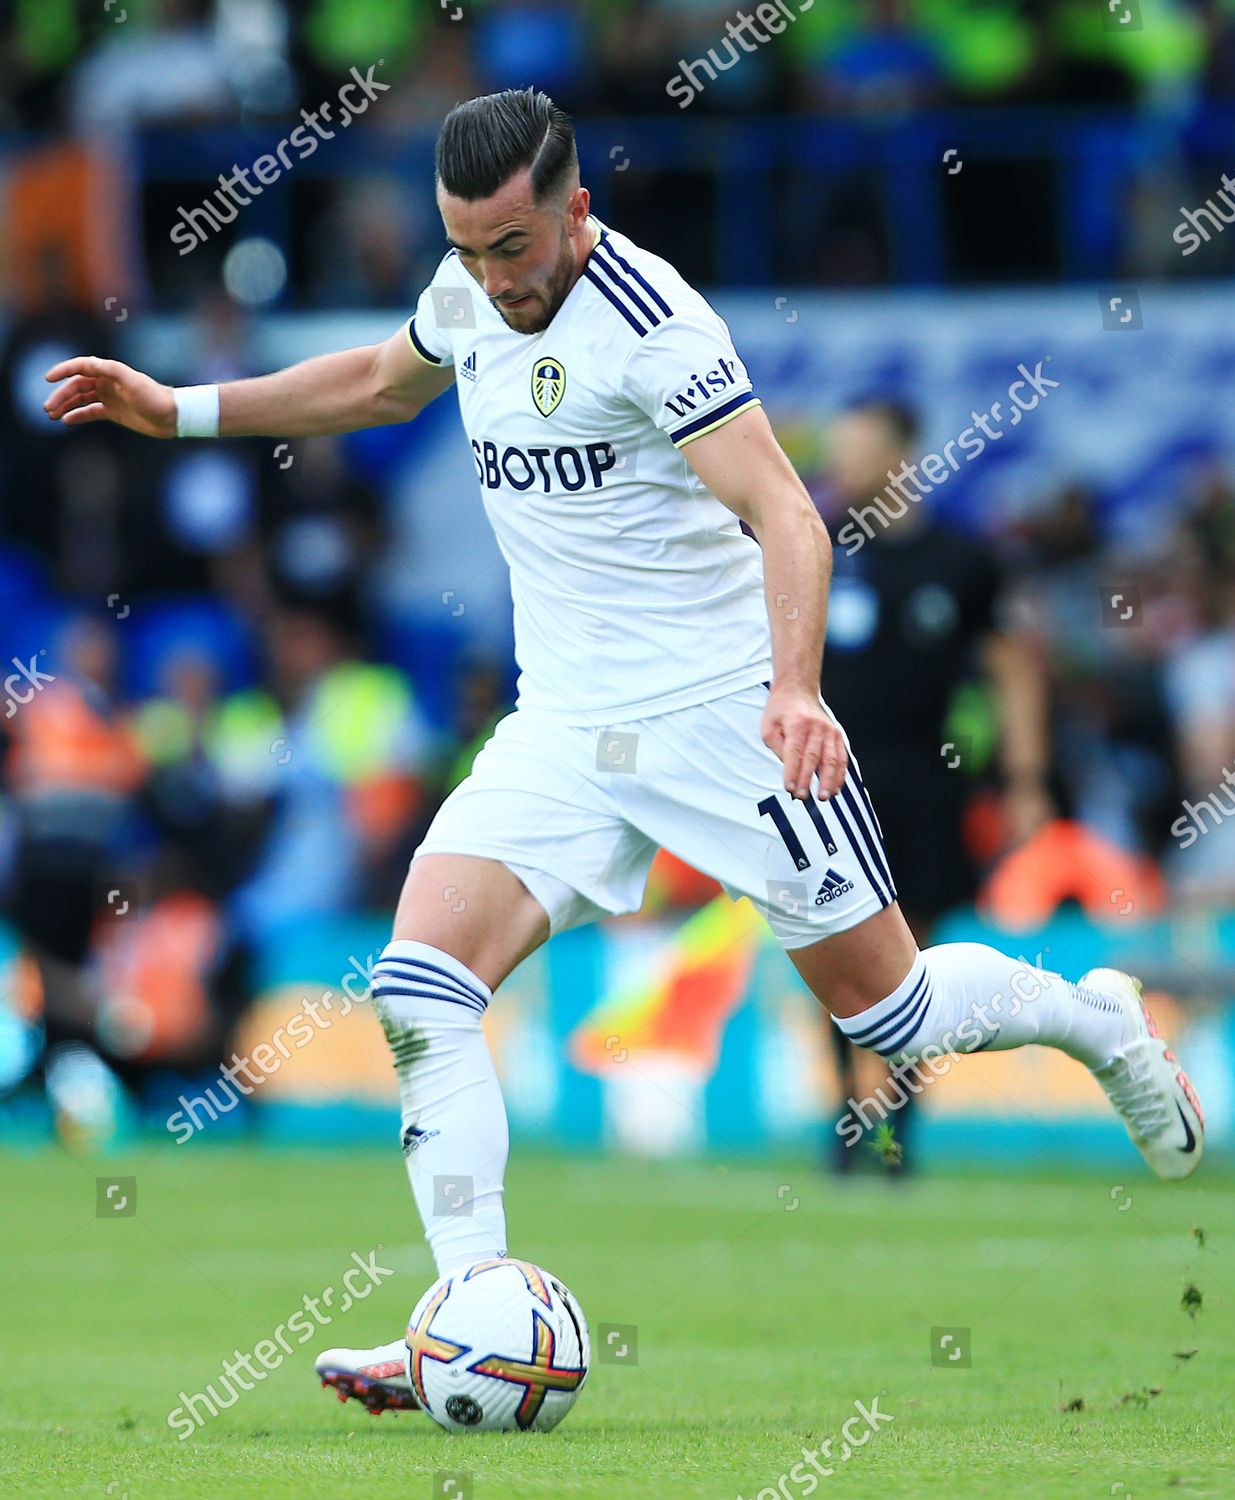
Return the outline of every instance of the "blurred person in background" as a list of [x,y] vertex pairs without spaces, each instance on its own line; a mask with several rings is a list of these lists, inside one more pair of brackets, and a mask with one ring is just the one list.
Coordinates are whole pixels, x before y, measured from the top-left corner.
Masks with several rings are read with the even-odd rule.
[[286,598],[302,601],[343,619],[354,611],[354,601],[362,597],[369,569],[382,553],[382,530],[379,495],[349,468],[340,438],[319,437],[296,444],[293,463],[267,465],[262,478],[262,552],[271,586]]
[[470,774],[475,757],[492,735],[497,724],[514,707],[500,664],[484,656],[471,656],[460,665],[452,724],[452,736],[457,749],[449,763],[441,790],[443,798]]
[[678,111],[678,105],[667,93],[663,82],[672,74],[681,49],[673,11],[654,0],[630,0],[597,9],[592,53],[596,75],[590,108],[605,113],[659,116]]
[[1190,903],[1213,905],[1235,902],[1235,486],[1221,470],[1207,474],[1183,533],[1195,562],[1191,575],[1195,612],[1191,628],[1169,653],[1166,687],[1184,795],[1170,826],[1165,866],[1175,894]]
[[269,829],[277,782],[277,766],[269,748],[279,740],[284,721],[273,695],[258,685],[223,694],[218,663],[203,649],[184,647],[168,653],[160,667],[157,692],[136,707],[130,722],[149,768],[143,800],[163,844],[176,853],[184,878],[213,899],[223,900],[249,876]]
[[912,7],[903,0],[864,0],[857,8],[856,24],[822,56],[809,80],[812,91],[811,103],[827,111],[864,116],[881,121],[929,106],[941,93],[942,72],[933,37],[916,22]]
[[[799,78],[785,80],[780,95],[796,90],[798,106],[807,117],[837,115],[883,130],[939,101],[945,86],[937,40],[921,23],[905,0],[863,0],[858,4],[806,12],[804,34],[788,39],[799,59]],[[831,285],[860,286],[882,284],[890,278],[889,230],[880,176],[855,161],[829,170],[821,183],[818,172],[795,169],[788,174],[790,187],[780,211],[796,223],[786,234],[791,274]]]
[[[1166,688],[1166,663],[1169,652],[1192,630],[1192,564],[1170,532],[1135,551],[1104,542],[1092,493],[1073,483],[1018,529],[1018,609],[1049,665],[1059,794],[1080,826],[1112,847],[1157,855],[1178,794]],[[1132,628],[1120,628],[1125,613]]]
[[586,8],[559,0],[507,0],[503,3],[478,6],[474,12],[474,55],[480,92],[503,87],[510,78],[517,78],[550,92],[571,110],[588,97],[593,64]]
[[[423,70],[435,30],[453,33],[457,28],[443,24],[449,17],[438,17],[433,8],[409,5],[403,0],[368,0],[361,6],[350,0],[304,0],[287,11],[293,27],[292,55],[301,78],[302,102],[329,98],[353,64],[363,68],[384,58],[383,77],[400,76],[416,77]],[[418,86],[384,98],[397,109],[411,112],[409,118],[423,118]],[[432,79],[423,80],[432,88]]]
[[[146,770],[140,750],[118,711],[116,693],[117,656],[113,622],[83,614],[70,619],[51,648],[32,659],[29,681],[11,690],[0,734],[7,738],[6,777],[16,834],[11,916],[23,944],[38,966],[43,1001],[44,1077],[59,1121],[86,1129],[106,1124],[110,1109],[105,1066],[97,1056],[98,994],[85,973],[93,932],[100,913],[124,913],[131,903],[131,888],[124,874],[135,800]],[[76,1113],[72,1104],[83,1077],[91,1085],[81,1092],[82,1112]]]
[[80,136],[122,135],[144,124],[193,123],[223,120],[232,114],[240,98],[237,88],[244,64],[243,48],[226,42],[226,31],[217,24],[214,0],[155,0],[146,16],[134,15],[134,24],[100,27],[94,44],[74,71],[69,84],[68,115],[71,126]]
[[[977,752],[976,737],[954,727],[959,693],[969,683],[984,682],[997,720],[1007,839],[1023,841],[1054,815],[1049,788],[1049,728],[1044,673],[1035,649],[1003,620],[1003,569],[988,547],[935,522],[926,499],[906,500],[891,492],[888,477],[919,456],[919,423],[914,411],[898,400],[868,400],[844,412],[831,426],[830,496],[819,508],[837,540],[821,688],[825,701],[861,749],[861,772],[878,814],[902,909],[921,948],[932,943],[931,928],[940,914],[975,897],[979,876],[963,835]],[[839,1073],[842,1101],[863,1097],[853,1046],[839,1027],[828,1027]],[[845,1101],[831,1139],[830,1160],[836,1172],[849,1172],[868,1143],[843,1128],[851,1110]],[[903,1172],[907,1163],[913,1094],[903,1089],[906,1100],[893,1122],[898,1147],[885,1158],[889,1172]],[[850,525],[848,544],[838,545],[851,516],[874,503],[881,510],[861,532]]]
[[437,249],[436,241],[429,247],[423,225],[430,206],[393,174],[389,176],[366,175],[344,183],[319,217],[321,231],[311,242],[313,301],[319,305],[342,308],[387,307],[402,304],[414,293],[414,281],[408,270]]
[[212,1071],[226,1054],[225,1042],[252,995],[252,971],[246,951],[232,941],[221,906],[199,888],[196,867],[169,843],[149,851],[141,866],[140,896],[128,911],[106,910],[96,921],[86,973],[95,1002],[94,1051],[71,1043],[52,1064],[47,1084],[61,1138],[69,1145],[107,1146],[129,1131],[137,1110],[149,1110],[149,1120],[162,1123],[181,1076]]
[[[136,517],[126,556],[133,589],[152,592],[200,591],[216,592],[250,618],[258,618],[273,605],[261,551],[261,493],[273,462],[270,445],[249,441],[222,452],[199,443],[159,454],[153,464],[147,457],[140,484],[136,485],[129,504]],[[251,373],[251,322],[242,309],[220,291],[206,291],[196,298],[189,310],[192,356],[181,373],[195,379],[235,379]]]
[[251,878],[236,892],[231,906],[245,940],[257,943],[291,920],[345,912],[355,907],[391,901],[398,887],[407,832],[423,801],[422,772],[433,746],[410,682],[400,670],[361,660],[356,629],[340,616],[301,602],[282,605],[271,622],[267,639],[273,688],[283,714],[282,734],[269,746],[274,806],[269,834]]
[[46,420],[39,396],[39,366],[51,353],[88,344],[108,352],[114,348],[115,324],[85,308],[65,248],[47,244],[30,260],[27,285],[15,288],[16,306],[0,337],[0,428],[5,436],[0,448],[0,527],[6,537],[25,543],[50,564],[62,585],[75,591],[88,583],[91,565],[85,554],[96,560],[105,555],[114,567],[119,540],[117,465],[133,450],[127,433],[101,432],[77,453]]
[[0,129],[23,128],[42,130],[53,127],[58,121],[60,92],[64,78],[82,48],[86,30],[85,7],[76,0],[44,0],[41,5],[11,4],[0,9],[0,73],[5,85],[0,90]]

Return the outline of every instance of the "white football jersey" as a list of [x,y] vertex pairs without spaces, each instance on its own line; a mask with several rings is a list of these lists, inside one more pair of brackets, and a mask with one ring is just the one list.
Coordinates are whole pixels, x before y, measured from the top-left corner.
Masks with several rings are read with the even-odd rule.
[[761,549],[695,475],[680,448],[759,403],[722,318],[668,263],[593,220],[596,243],[578,279],[548,328],[534,336],[511,331],[452,249],[443,259],[406,329],[414,351],[429,363],[454,366],[460,408],[490,522],[511,572],[519,707],[554,713],[574,725],[610,725],[714,698],[772,676],[770,631],[764,599]]

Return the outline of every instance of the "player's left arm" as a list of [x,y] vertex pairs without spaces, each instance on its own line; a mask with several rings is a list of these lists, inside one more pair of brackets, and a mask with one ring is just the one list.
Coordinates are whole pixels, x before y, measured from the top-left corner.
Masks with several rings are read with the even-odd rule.
[[822,707],[819,695],[832,551],[828,533],[799,477],[775,437],[763,409],[750,407],[720,426],[680,445],[680,450],[711,493],[748,524],[764,553],[765,594],[771,629],[774,670],[772,686],[761,724],[763,740],[783,760],[785,788],[795,797],[805,798],[817,773],[821,797],[839,791],[848,761],[841,729]]

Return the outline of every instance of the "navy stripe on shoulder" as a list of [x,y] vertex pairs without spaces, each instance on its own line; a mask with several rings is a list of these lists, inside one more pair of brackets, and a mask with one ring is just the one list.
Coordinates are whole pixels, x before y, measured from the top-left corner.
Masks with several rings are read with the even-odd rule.
[[601,244],[614,258],[619,266],[635,279],[653,299],[666,317],[672,317],[672,311],[661,295],[631,263],[624,258],[611,243],[607,229],[601,235]]
[[408,322],[408,331],[409,337],[416,351],[423,359],[432,364],[440,366],[443,362],[442,358],[435,355],[426,347],[416,333],[414,315]]
[[593,264],[596,269],[604,272],[617,288],[631,301],[652,327],[658,326],[664,319],[640,295],[628,277],[615,267],[602,252],[609,249],[603,242],[597,247],[593,257]]
[[589,266],[584,270],[583,274],[604,296],[617,310],[640,337],[645,337],[648,331],[636,318],[633,312],[622,303],[606,283]]

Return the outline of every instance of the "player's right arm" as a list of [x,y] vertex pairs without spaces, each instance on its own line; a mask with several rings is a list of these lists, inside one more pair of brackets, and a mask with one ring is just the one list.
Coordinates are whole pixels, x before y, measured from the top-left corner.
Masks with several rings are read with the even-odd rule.
[[[410,420],[450,385],[455,374],[451,365],[427,363],[413,349],[406,324],[384,342],[319,356],[269,375],[222,384],[219,389],[219,436],[295,437],[334,434]],[[177,434],[177,407],[173,389],[118,361],[88,356],[65,360],[47,372],[46,379],[59,384],[44,406],[50,418],[71,427],[106,419],[147,436],[170,438]]]

